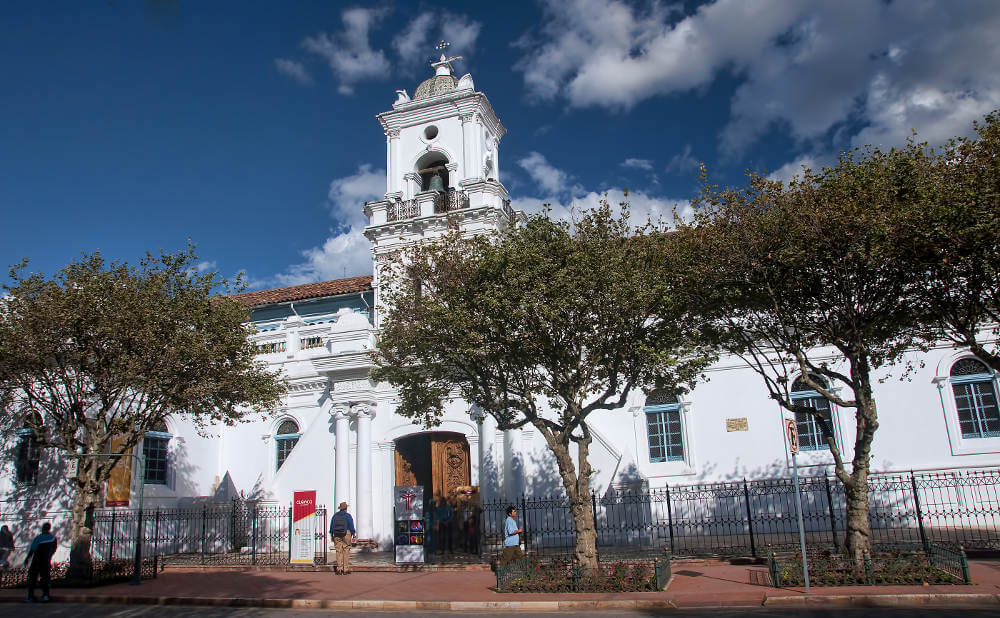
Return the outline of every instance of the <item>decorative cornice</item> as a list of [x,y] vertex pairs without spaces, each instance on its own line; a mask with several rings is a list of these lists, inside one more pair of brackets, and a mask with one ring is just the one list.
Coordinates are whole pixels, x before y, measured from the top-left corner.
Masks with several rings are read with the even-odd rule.
[[328,385],[328,380],[325,378],[317,378],[298,381],[290,381],[286,383],[289,392],[297,394],[321,391],[325,390]]
[[334,383],[333,388],[334,392],[363,391],[369,390],[373,388],[370,380],[366,378],[365,379],[351,380],[347,380]]
[[391,139],[396,139],[400,137],[400,129],[396,128],[393,128],[386,131],[387,136]]

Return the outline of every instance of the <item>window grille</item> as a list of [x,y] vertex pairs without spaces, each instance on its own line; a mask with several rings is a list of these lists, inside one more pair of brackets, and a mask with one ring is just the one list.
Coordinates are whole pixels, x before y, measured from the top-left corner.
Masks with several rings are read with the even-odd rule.
[[680,407],[676,394],[668,390],[661,389],[647,395],[645,408],[650,461],[654,463],[670,461],[679,461],[684,459],[683,431],[680,416]]
[[284,420],[280,424],[277,430],[275,438],[276,446],[276,470],[281,468],[281,467],[294,448],[300,436],[298,424],[291,420]]
[[981,438],[1000,437],[1000,410],[998,410],[995,376],[985,364],[975,359],[965,358],[954,363],[950,373],[960,430],[963,438]]

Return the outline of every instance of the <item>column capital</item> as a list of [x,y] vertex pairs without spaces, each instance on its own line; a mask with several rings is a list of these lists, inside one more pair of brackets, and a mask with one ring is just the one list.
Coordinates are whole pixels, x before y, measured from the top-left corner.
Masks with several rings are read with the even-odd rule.
[[391,139],[396,139],[400,137],[400,130],[398,129],[389,129],[386,131],[386,135]]
[[351,414],[355,416],[359,419],[364,418],[371,420],[376,416],[376,404],[372,402],[360,402],[352,405],[350,409]]
[[335,420],[348,419],[350,418],[350,409],[347,405],[343,404],[339,404],[333,406],[330,411],[330,414]]

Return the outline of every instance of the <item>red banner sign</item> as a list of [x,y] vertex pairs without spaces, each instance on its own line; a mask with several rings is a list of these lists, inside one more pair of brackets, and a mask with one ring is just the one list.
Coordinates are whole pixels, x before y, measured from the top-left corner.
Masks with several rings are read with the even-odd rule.
[[293,495],[293,522],[298,522],[316,513],[316,490],[309,491],[296,491]]

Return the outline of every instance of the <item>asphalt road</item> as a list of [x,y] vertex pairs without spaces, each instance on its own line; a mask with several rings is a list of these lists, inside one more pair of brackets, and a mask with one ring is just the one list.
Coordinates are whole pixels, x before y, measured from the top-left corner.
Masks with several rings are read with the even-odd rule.
[[[35,605],[11,603],[0,603],[0,616],[15,616],[22,618],[41,616],[65,618],[88,617],[115,618],[169,618],[195,615],[212,618],[230,618],[234,617],[273,618],[313,617],[318,614],[331,613],[344,617],[370,617],[377,614],[395,615],[412,614],[421,618],[467,616],[471,617],[490,616],[504,613],[510,618],[551,618],[555,613],[485,612],[418,612],[305,610],[241,608],[217,608],[174,606],[138,606],[52,603]],[[831,618],[835,617],[858,618],[940,618],[944,616],[961,614],[962,618],[1000,617],[1000,610],[939,609],[891,609],[877,608],[853,609],[775,610],[763,608],[747,609],[715,609],[697,610],[625,611],[614,612],[603,610],[573,613],[597,616],[613,615],[626,616],[660,616],[700,618],[733,618],[750,615],[756,618]]]

